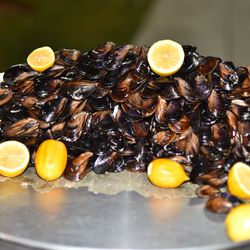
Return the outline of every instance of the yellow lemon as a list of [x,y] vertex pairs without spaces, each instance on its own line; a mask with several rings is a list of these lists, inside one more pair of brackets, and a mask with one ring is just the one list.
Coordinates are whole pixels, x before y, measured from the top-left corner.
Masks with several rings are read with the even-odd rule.
[[180,69],[183,64],[185,56],[185,54],[181,44],[171,40],[162,40],[153,44],[150,48],[147,55],[148,61],[149,64],[152,70],[153,71],[157,74],[161,76],[169,76],[174,74]]
[[29,162],[30,156],[29,150],[27,148],[23,143],[16,141],[12,140],[14,141],[6,141],[0,144],[0,175],[2,175],[8,177],[14,177],[19,175],[22,174],[27,167]]
[[232,240],[237,242],[246,240],[250,240],[250,204],[242,204],[232,209],[227,216],[225,222],[226,229],[229,237]]
[[184,182],[188,180],[189,180],[189,178],[185,172],[181,164],[170,159],[164,158],[160,158],[152,161],[149,165],[147,171],[148,177],[151,182],[155,185],[159,187],[166,188],[175,188],[179,186]]
[[46,46],[36,49],[30,53],[27,59],[27,62],[30,67],[35,70],[39,72],[42,72],[49,68],[53,66],[55,61],[55,55],[53,51],[50,47]]
[[228,189],[231,194],[236,196],[242,199],[250,199],[250,166],[247,165],[247,164],[240,162],[238,162],[234,164],[230,170],[228,176],[228,180],[227,185]]
[[35,156],[35,167],[38,175],[43,179],[47,181],[52,181],[59,178],[63,173],[66,167],[67,161],[67,151],[66,147],[64,143],[56,140],[51,139],[47,139],[49,140],[46,140],[39,146]]

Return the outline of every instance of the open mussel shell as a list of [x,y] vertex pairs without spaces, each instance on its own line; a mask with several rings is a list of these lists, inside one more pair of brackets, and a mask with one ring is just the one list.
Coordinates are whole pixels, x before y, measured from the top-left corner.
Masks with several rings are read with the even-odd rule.
[[112,116],[111,115],[110,111],[106,110],[102,111],[98,111],[94,113],[91,115],[88,123],[86,128],[88,132],[89,130],[94,131],[99,129],[104,131],[111,130],[115,128],[115,124]]

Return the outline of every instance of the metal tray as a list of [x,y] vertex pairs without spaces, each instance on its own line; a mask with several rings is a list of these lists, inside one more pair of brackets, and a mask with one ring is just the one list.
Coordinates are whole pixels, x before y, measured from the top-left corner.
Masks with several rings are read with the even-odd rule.
[[113,196],[91,193],[84,188],[74,189],[55,189],[47,193],[39,193],[30,188],[24,188],[18,183],[12,181],[0,182],[0,249],[106,249],[205,249],[242,249],[250,245],[249,241],[241,245],[233,243],[227,238],[224,227],[224,215],[213,214],[204,209],[204,200],[196,198],[188,199],[165,199],[145,198],[133,192],[123,192]]

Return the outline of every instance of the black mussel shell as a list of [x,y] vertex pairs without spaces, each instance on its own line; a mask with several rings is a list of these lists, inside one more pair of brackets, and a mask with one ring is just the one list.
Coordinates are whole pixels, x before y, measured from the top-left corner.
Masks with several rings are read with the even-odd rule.
[[198,61],[199,55],[196,51],[196,47],[188,45],[183,45],[184,53],[185,53],[185,57],[183,65],[180,70],[181,73],[188,73],[193,71],[196,70],[199,64],[199,59]]
[[99,155],[95,160],[93,166],[93,171],[98,174],[102,174],[108,171],[109,171],[110,168],[112,168],[112,166],[116,159],[118,155],[117,152],[106,152],[106,154]]
[[13,93],[10,89],[6,88],[0,88],[0,106],[4,105],[5,104],[10,101],[13,95]]
[[39,76],[35,78],[34,88],[35,92],[36,95],[41,98],[45,98],[52,94],[57,88],[59,88],[62,83],[62,81],[61,80],[56,78],[46,77],[42,75],[39,75]]
[[5,83],[9,85],[13,85],[17,82],[26,80],[38,74],[39,73],[33,70],[26,64],[18,64],[12,66],[4,72],[3,79]]
[[174,99],[169,102],[165,110],[166,118],[169,122],[174,122],[178,120],[182,117],[183,113],[182,103],[181,99]]
[[89,52],[89,55],[92,60],[104,60],[104,59],[108,54],[115,46],[116,45],[112,42],[108,41],[109,42],[106,42],[97,46],[97,47]]
[[79,72],[76,68],[71,68],[64,70],[60,75],[60,79],[63,81],[69,82],[70,81],[77,81],[82,79],[82,77]]
[[200,101],[204,101],[208,98],[211,93],[212,89],[212,85],[210,81],[203,75],[197,75],[195,79],[195,93],[197,97]]
[[219,62],[221,60],[215,57],[207,56],[209,57],[199,56],[198,61],[199,59],[199,65],[198,70],[197,70],[199,74],[203,75],[207,75],[212,73],[217,67]]
[[60,93],[66,97],[77,101],[83,100],[90,96],[95,90],[98,84],[97,82],[88,81],[86,80],[81,80],[83,81],[79,81],[67,82],[63,83],[60,89]]
[[140,75],[145,76],[143,77],[149,76],[150,72],[150,68],[147,60],[147,56],[148,48],[144,46],[142,46],[140,50],[140,53],[136,62],[135,68],[135,72]]
[[176,84],[178,91],[179,94],[189,102],[194,102],[198,99],[196,97],[194,88],[191,83],[179,77],[176,77]]
[[114,52],[109,54],[109,55],[106,59],[104,64],[105,68],[109,71],[114,71],[118,69],[122,64],[124,59],[125,59],[128,54],[134,47],[133,45],[126,45],[124,46],[118,47]]
[[73,116],[72,117],[66,124],[64,128],[63,136],[62,138],[64,141],[73,142],[77,141],[81,136],[85,129],[86,123],[89,117],[89,113],[83,111]]
[[61,61],[67,65],[74,65],[77,61],[81,55],[81,52],[79,50],[71,49],[61,49],[59,52],[59,56]]
[[101,80],[101,86],[104,88],[111,89],[119,84],[121,78],[125,76],[129,71],[130,70],[129,67],[122,67],[114,71],[108,72]]
[[231,195],[227,193],[221,193],[211,197],[206,203],[206,208],[210,211],[216,213],[227,213],[234,207],[242,203],[244,203],[236,197]]
[[174,133],[174,132],[170,130],[165,130],[167,131],[161,131],[153,135],[153,139],[154,143],[158,144],[159,145],[164,146],[169,144],[175,139],[176,135],[176,133]]
[[31,118],[27,118],[18,121],[5,128],[2,135],[8,138],[12,138],[29,137],[36,137],[38,134],[39,126],[39,122],[35,119]]
[[12,100],[10,101],[4,105],[2,109],[3,115],[5,118],[6,119],[13,122],[16,122],[27,117],[28,115],[26,110],[20,103],[16,102],[13,101],[15,100]]
[[44,106],[42,108],[41,115],[41,119],[46,122],[55,122],[62,113],[63,112],[68,100],[66,98],[59,96],[56,97],[56,98],[50,101],[46,102]]
[[67,165],[63,175],[63,177],[72,181],[79,181],[84,178],[88,171],[88,165],[89,161],[93,155],[93,153],[91,152],[85,152],[75,157],[67,163]]

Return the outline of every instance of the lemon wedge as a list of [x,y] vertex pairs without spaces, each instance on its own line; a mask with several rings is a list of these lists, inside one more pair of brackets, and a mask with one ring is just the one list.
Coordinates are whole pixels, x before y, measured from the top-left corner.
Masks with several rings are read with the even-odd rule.
[[35,70],[39,72],[42,72],[49,68],[53,66],[55,61],[55,55],[53,51],[50,47],[46,46],[39,48],[31,52],[27,58],[27,62],[30,67]]
[[250,166],[247,165],[247,164],[240,162],[236,162],[232,167],[229,172],[228,177],[227,185],[228,189],[231,194],[236,196],[242,199],[250,199]]

